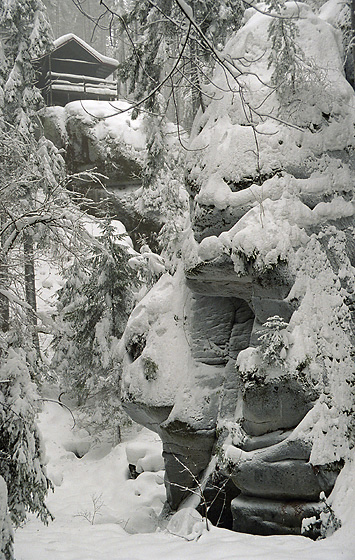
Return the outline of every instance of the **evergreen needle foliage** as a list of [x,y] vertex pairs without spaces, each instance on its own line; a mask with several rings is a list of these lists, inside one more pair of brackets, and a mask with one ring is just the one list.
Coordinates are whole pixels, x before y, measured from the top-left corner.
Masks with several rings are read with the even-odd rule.
[[2,364],[0,368],[0,420],[1,424],[0,445],[0,472],[7,485],[8,491],[8,504],[12,521],[18,527],[26,518],[27,512],[36,513],[45,524],[52,518],[44,502],[48,489],[53,487],[46,475],[44,467],[44,455],[41,439],[35,421],[35,417],[38,410],[36,403],[36,388],[30,380],[29,370],[27,366],[25,352],[19,349],[11,348],[6,349],[2,348]]
[[280,316],[272,316],[262,325],[265,330],[259,337],[260,348],[265,364],[274,364],[281,365],[283,364],[288,346],[288,341],[285,329],[288,325]]
[[[183,123],[191,122],[198,109],[204,106],[202,88],[203,84],[209,81],[209,75],[212,65],[212,53],[189,25],[177,2],[173,0],[158,0],[153,3],[148,0],[135,0],[127,6],[125,13],[119,18],[120,33],[126,36],[130,47],[125,60],[120,64],[119,71],[120,78],[129,85],[129,93],[133,93],[135,99],[139,101],[156,88],[178,60],[178,65],[164,89],[160,88],[144,102],[144,109],[161,114],[156,104],[158,91],[164,94],[165,102],[164,115],[169,105],[174,108]],[[192,4],[193,18],[207,38],[217,49],[221,49],[229,35],[240,27],[244,10],[240,0],[209,0],[205,1],[195,0]],[[179,59],[179,50],[186,40],[186,48]]]
[[66,281],[58,296],[58,308],[61,327],[54,340],[55,351],[52,363],[53,367],[61,377],[64,389],[75,397],[79,405],[87,405],[86,410],[98,424],[103,423],[110,418],[113,422],[120,421],[120,415],[114,415],[114,407],[120,408],[118,392],[121,373],[119,360],[116,356],[115,351],[133,305],[132,290],[138,281],[128,263],[129,257],[127,247],[121,244],[119,238],[109,223],[104,223],[102,235],[98,237],[92,252],[84,261],[75,259],[66,272]]
[[295,93],[299,78],[303,56],[301,49],[297,45],[296,40],[299,35],[299,31],[296,22],[297,18],[288,17],[285,13],[285,2],[280,0],[269,0],[268,5],[268,12],[278,17],[271,17],[269,27],[269,36],[272,48],[269,58],[269,67],[273,64],[274,70],[272,77],[272,83],[278,90],[280,95],[284,97]]

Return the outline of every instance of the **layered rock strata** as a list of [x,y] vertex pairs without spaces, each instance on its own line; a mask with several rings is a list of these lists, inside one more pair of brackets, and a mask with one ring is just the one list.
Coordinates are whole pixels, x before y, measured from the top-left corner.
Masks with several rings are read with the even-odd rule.
[[[172,511],[180,507],[190,488],[194,495],[216,461],[217,467],[206,485],[212,500],[220,494],[221,472],[233,486],[225,503],[231,502],[234,529],[259,534],[287,533],[300,534],[303,519],[319,515],[323,507],[320,494],[329,496],[352,442],[353,390],[354,260],[354,136],[355,110],[354,93],[343,76],[336,32],[303,4],[286,3],[286,15],[298,18],[298,43],[315,66],[324,69],[322,88],[313,73],[286,101],[278,91],[270,91],[270,56],[269,17],[248,10],[244,27],[229,42],[226,49],[229,61],[249,60],[248,69],[233,88],[223,68],[217,68],[210,94],[216,93],[204,113],[197,117],[190,147],[194,152],[188,163],[187,184],[190,195],[190,227],[183,250],[183,262],[173,278],[166,274],[138,305],[125,331],[124,403],[133,418],[158,432],[163,439],[168,503]],[[245,102],[254,116],[249,120]]]

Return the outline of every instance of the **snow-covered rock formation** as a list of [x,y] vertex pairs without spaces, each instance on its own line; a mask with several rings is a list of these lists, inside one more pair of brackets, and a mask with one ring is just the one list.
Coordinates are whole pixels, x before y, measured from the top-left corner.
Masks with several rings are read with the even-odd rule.
[[[128,231],[133,231],[132,237],[134,242],[141,235],[154,239],[162,224],[158,208],[153,211],[142,200],[141,178],[146,159],[146,135],[142,115],[135,119],[131,118],[130,104],[124,101],[108,102],[107,101],[72,101],[64,107],[58,106],[44,108],[39,115],[45,136],[53,142],[57,148],[62,149],[68,172],[74,176],[71,180],[71,186],[95,202],[100,203],[102,209],[124,223]],[[81,178],[74,178],[77,173],[85,173]]]
[[141,117],[135,120],[131,119],[128,103],[121,101],[112,102],[92,101],[74,101],[63,107],[48,107],[43,110],[40,116],[45,134],[58,148],[66,148],[67,152],[66,156],[71,172],[78,172],[96,167],[99,172],[109,177],[109,185],[113,184],[123,189],[130,185],[135,185],[139,184],[138,176],[141,172],[145,156],[145,135]]
[[355,97],[343,74],[337,31],[301,3],[288,3],[284,16],[295,18],[298,59],[292,88],[272,87],[270,16],[248,9],[244,27],[227,43],[223,67],[218,67],[209,90],[211,100],[205,112],[197,117],[190,149],[195,151],[189,161],[187,184],[191,199],[191,227],[183,252],[183,263],[174,277],[165,274],[133,312],[125,333],[126,352],[123,385],[124,404],[134,419],[159,433],[163,442],[169,508],[177,510],[189,488],[196,486],[204,471],[212,471],[213,455],[217,460],[218,485],[225,475],[234,482],[235,493],[226,497],[231,503],[235,530],[259,533],[300,533],[303,518],[318,517],[325,503],[318,500],[322,491],[329,497],[343,463],[350,460],[354,436],[354,287],[355,283],[354,200]]

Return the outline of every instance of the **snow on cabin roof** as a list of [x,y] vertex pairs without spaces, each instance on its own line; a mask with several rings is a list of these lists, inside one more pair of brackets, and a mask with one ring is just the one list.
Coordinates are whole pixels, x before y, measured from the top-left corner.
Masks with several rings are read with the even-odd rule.
[[91,46],[83,40],[74,34],[70,33],[60,37],[54,41],[54,49],[57,49],[62,46],[71,41],[75,41],[79,44],[85,49],[95,58],[100,62],[104,64],[112,67],[117,68],[118,64],[119,64],[117,60],[103,55],[97,51]]

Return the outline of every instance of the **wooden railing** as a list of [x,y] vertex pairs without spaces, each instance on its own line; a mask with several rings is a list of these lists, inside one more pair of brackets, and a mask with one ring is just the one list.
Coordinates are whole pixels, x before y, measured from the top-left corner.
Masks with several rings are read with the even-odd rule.
[[117,83],[113,81],[109,81],[104,79],[81,75],[60,73],[53,72],[49,71],[46,75],[45,82],[45,88],[49,97],[49,104],[52,105],[53,91],[72,92],[82,93],[84,97],[87,95],[92,95],[96,98],[109,99],[113,100],[117,98]]

